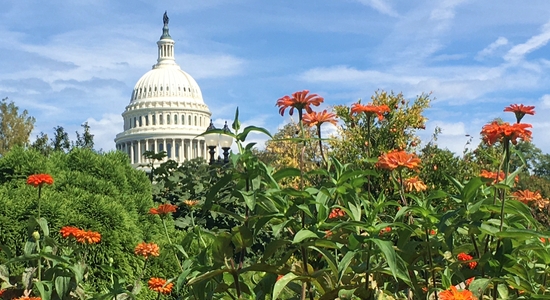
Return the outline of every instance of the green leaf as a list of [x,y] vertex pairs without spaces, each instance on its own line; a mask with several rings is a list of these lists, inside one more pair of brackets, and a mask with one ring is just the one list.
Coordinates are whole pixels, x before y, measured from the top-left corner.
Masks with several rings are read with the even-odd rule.
[[40,227],[45,237],[49,236],[49,228],[47,222],[48,221],[44,218],[42,217],[39,219],[35,219],[36,222]]
[[476,195],[479,188],[480,187],[485,184],[481,179],[480,177],[475,177],[470,180],[462,190],[461,194],[461,198],[464,202],[468,203],[473,201]]
[[309,230],[305,229],[301,229],[300,231],[295,234],[297,235],[295,235],[292,243],[295,244],[299,243],[306,239],[311,238],[318,238],[318,235],[315,233]]
[[410,282],[410,278],[408,274],[404,268],[402,261],[398,261],[399,259],[393,247],[393,243],[391,241],[387,241],[373,238],[375,239],[369,239],[380,249],[386,260],[393,276],[397,279],[397,277],[407,282]]
[[278,280],[277,281],[274,286],[272,294],[272,300],[277,300],[280,294],[286,285],[292,281],[298,279],[302,278],[301,277],[292,273],[288,273]]
[[243,142],[245,141],[247,136],[250,132],[254,131],[266,134],[268,137],[272,138],[272,137],[268,130],[265,129],[260,127],[252,126],[247,126],[243,131],[242,133],[237,134],[237,139]]
[[66,294],[69,290],[69,286],[71,278],[72,277],[58,276],[55,279],[55,290],[60,299],[64,299]]
[[189,286],[197,284],[210,279],[214,277],[222,274],[226,272],[231,272],[231,270],[229,269],[218,269],[211,271],[196,277],[190,280],[187,284]]
[[243,225],[232,229],[233,232],[232,241],[235,246],[235,250],[237,251],[241,251],[241,250],[252,246],[253,242],[253,238],[252,233],[249,228],[245,225]]
[[273,178],[278,182],[283,179],[289,177],[295,177],[300,176],[301,173],[299,169],[295,168],[289,168],[286,168],[279,170],[273,174]]
[[207,195],[206,194],[206,199],[204,204],[202,208],[205,212],[211,209],[213,201],[218,198],[217,197],[218,192],[230,182],[232,178],[232,174],[231,173],[227,173],[221,178],[217,181],[215,185],[211,187]]
[[481,298],[481,296],[487,288],[488,286],[491,281],[491,279],[481,278],[477,279],[473,279],[475,280],[469,285],[469,290],[472,291],[477,298]]
[[338,264],[338,283],[341,283],[341,281],[343,277],[346,273],[346,271],[350,264],[356,253],[355,251],[351,251],[347,252]]
[[39,292],[42,299],[43,300],[51,300],[52,288],[52,284],[51,282],[43,281],[38,281],[34,282],[34,284],[37,288]]

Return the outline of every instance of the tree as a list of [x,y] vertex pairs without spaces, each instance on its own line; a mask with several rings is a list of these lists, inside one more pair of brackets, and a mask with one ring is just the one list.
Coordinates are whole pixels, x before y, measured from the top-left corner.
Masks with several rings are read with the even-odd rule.
[[52,141],[52,146],[54,151],[64,151],[64,152],[69,150],[71,145],[70,144],[69,138],[67,133],[62,126],[56,126],[58,127],[54,127],[54,138],[50,141]]
[[4,98],[0,103],[0,155],[3,155],[13,147],[17,145],[22,146],[29,143],[29,137],[34,127],[35,119],[34,117],[28,115],[28,111],[24,110],[20,115],[19,109],[12,101],[8,102],[8,98]]
[[35,141],[31,144],[31,148],[36,150],[43,154],[43,155],[48,156],[51,152],[53,149],[52,145],[50,145],[48,137],[48,135],[43,132],[40,132],[39,136],[38,134]]
[[82,136],[77,130],[76,134],[77,138],[75,145],[77,147],[84,148],[93,149],[94,141],[93,142],[94,135],[90,133],[90,127],[86,121],[85,123],[81,125],[84,129]]

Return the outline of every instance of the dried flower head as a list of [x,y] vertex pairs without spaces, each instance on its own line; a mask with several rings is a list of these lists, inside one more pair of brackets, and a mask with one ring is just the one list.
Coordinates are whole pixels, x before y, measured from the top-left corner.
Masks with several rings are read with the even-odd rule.
[[404,180],[405,190],[408,192],[416,191],[417,192],[421,192],[426,190],[428,188],[427,187],[422,180],[417,177],[419,176],[417,176]]

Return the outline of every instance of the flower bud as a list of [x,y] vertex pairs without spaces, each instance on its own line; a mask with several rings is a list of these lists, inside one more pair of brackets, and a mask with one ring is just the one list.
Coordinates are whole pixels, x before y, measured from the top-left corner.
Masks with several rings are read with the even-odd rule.
[[34,241],[38,241],[40,238],[40,233],[38,231],[34,231],[32,234],[32,237],[36,240]]

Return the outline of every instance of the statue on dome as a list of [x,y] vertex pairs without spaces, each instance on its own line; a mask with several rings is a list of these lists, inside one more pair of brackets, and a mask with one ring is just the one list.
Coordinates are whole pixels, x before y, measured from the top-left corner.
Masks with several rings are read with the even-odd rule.
[[165,26],[167,26],[169,22],[169,18],[167,14],[167,12],[166,10],[163,16],[164,27]]

